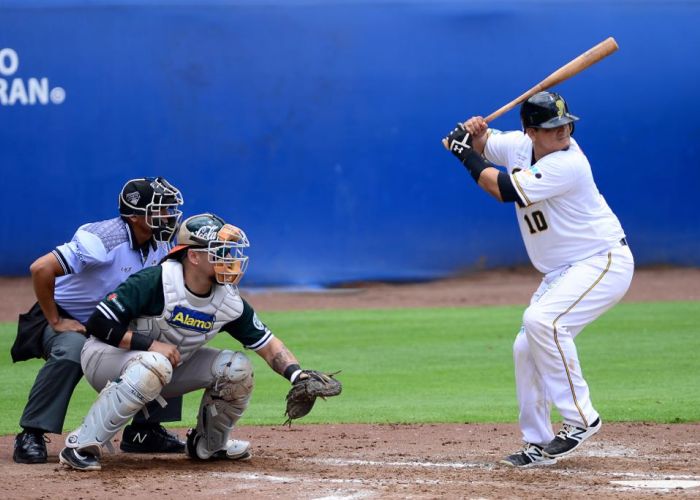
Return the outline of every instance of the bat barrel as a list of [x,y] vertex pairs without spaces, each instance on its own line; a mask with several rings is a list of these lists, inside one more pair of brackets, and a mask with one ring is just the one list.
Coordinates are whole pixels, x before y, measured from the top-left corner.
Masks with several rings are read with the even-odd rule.
[[[555,71],[539,83],[527,91],[517,98],[511,101],[486,117],[485,121],[490,122],[499,117],[519,104],[538,92],[548,89],[568,79],[613,53],[620,48],[613,36],[608,38],[580,55]],[[443,144],[447,150],[449,148],[447,141],[443,139]]]

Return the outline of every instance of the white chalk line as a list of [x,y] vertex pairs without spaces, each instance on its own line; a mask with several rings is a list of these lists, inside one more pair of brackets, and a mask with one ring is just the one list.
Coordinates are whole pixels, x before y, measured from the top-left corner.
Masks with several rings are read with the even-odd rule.
[[[631,472],[594,472],[586,471],[587,474],[606,477],[621,477],[638,478],[638,480],[627,481],[621,480],[611,480],[610,484],[618,484],[632,488],[663,489],[690,488],[700,486],[700,476],[689,475],[641,473]],[[495,468],[494,464],[450,462],[418,462],[414,461],[396,462],[332,458],[328,459],[306,458],[301,458],[297,460],[335,466],[356,465],[364,465],[378,467],[412,467],[435,468],[470,469],[492,470]],[[553,473],[572,476],[581,474],[583,472],[563,469],[538,468],[529,470],[546,470]],[[436,484],[461,483],[462,481],[448,480],[450,481],[437,481]],[[474,480],[469,482],[474,485]]]
[[[474,485],[475,481],[412,479],[357,479],[325,478],[302,476],[281,476],[258,473],[238,472],[211,473],[214,477],[273,483],[314,483],[328,485],[356,486],[361,489],[335,490],[331,495],[317,498],[317,500],[328,500],[364,498],[375,494],[362,488],[371,488],[391,486],[402,484],[432,485],[461,483]],[[650,489],[663,490],[694,488],[700,486],[700,476],[693,475],[633,472],[598,472],[584,471],[587,475],[617,478],[609,480],[616,490]],[[298,461],[341,467],[345,466],[398,467],[433,469],[441,469],[492,470],[498,467],[492,463],[468,462],[391,461],[387,461],[335,458],[294,458]],[[550,473],[572,476],[581,475],[583,471],[566,469],[534,468],[527,471],[546,471]],[[630,478],[629,481],[618,478]]]
[[622,490],[627,490],[650,489],[667,491],[679,489],[688,489],[700,487],[700,481],[663,479],[665,480],[640,480],[630,481],[626,480],[616,481],[609,481],[613,484],[623,486]]
[[[220,473],[211,473],[212,477],[244,481],[256,481],[283,484],[300,483],[306,484],[313,483],[322,485],[327,489],[318,497],[309,497],[315,500],[351,500],[374,497],[378,488],[400,484],[408,484],[427,485],[440,484],[439,480],[426,480],[420,479],[406,480],[384,479],[377,480],[361,479],[323,478],[304,476],[299,477],[291,476],[280,476],[256,473],[230,472]],[[345,486],[345,488],[329,488],[328,485],[336,485]],[[373,488],[373,490],[367,490],[362,488]]]
[[377,461],[354,459],[328,458],[300,458],[297,460],[327,465],[338,466],[357,465],[361,465],[383,467],[443,468],[462,469],[476,469],[491,470],[496,466],[491,463],[465,462],[430,462],[408,461]]
[[363,479],[322,478],[303,476],[276,476],[259,473],[229,472],[215,472],[210,474],[216,478],[253,480],[280,483],[306,482],[339,484],[348,484],[367,485],[368,483],[392,485],[395,484],[440,484],[440,480],[432,480],[414,479],[408,480],[386,479],[378,479],[373,480]]

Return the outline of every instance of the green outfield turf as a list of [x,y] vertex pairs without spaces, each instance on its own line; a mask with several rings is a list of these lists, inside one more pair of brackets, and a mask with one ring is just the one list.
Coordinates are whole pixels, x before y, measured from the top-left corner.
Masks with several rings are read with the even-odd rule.
[[[517,417],[511,345],[520,323],[522,307],[487,307],[379,310],[350,310],[261,313],[261,317],[300,359],[303,366],[323,370],[342,370],[343,394],[337,398],[318,402],[312,413],[301,422],[515,422]],[[584,331],[576,340],[583,369],[591,388],[594,404],[606,421],[700,422],[700,302],[620,304]],[[3,396],[0,402],[0,434],[16,433],[18,420],[41,360],[11,364],[9,350],[15,335],[16,324],[0,324],[0,378],[3,382]],[[272,372],[256,354],[250,353],[256,368],[256,386],[250,408],[242,420],[243,424],[282,424],[285,398],[288,382]],[[72,400],[64,430],[76,427],[97,394],[82,380]],[[200,393],[186,395],[182,426],[194,424]],[[211,345],[222,348],[239,348],[239,344],[226,334],[220,334]]]

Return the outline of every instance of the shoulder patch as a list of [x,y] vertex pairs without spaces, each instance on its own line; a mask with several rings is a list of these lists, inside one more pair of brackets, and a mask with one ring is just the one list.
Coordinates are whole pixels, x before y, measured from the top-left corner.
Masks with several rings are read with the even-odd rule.
[[265,325],[261,322],[257,315],[258,314],[254,312],[253,317],[253,323],[256,329],[260,330],[265,331],[266,329]]
[[128,231],[124,222],[120,217],[86,224],[79,229],[94,234],[100,239],[107,252],[109,252],[116,247],[121,244],[129,241]]
[[127,311],[126,310],[122,303],[119,301],[117,293],[110,293],[106,298],[107,302],[108,302],[116,307],[119,311],[123,313]]
[[522,170],[522,174],[526,175],[533,176],[538,179],[542,178],[543,175],[542,172],[537,165],[534,165],[526,169]]

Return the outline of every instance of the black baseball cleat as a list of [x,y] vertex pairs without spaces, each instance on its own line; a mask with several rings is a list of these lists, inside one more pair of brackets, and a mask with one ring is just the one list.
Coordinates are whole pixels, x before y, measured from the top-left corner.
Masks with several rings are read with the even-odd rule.
[[15,437],[13,459],[16,463],[31,464],[47,463],[47,451],[44,434],[40,432],[24,430]]
[[86,451],[78,452],[76,449],[67,447],[62,449],[59,455],[59,462],[75,470],[82,471],[86,471],[101,470],[101,466],[99,458]]
[[124,452],[131,453],[183,453],[185,450],[185,442],[180,440],[177,435],[169,432],[160,424],[150,426],[138,427],[133,425],[129,425],[124,428],[120,445],[120,449]]
[[570,424],[564,424],[562,428],[554,439],[543,448],[543,453],[550,458],[559,458],[567,455],[574,451],[579,445],[599,431],[602,426],[601,418],[599,418],[587,428],[576,427]]
[[542,447],[534,444],[526,443],[522,450],[507,457],[500,461],[501,464],[512,467],[523,468],[552,465],[556,463],[557,459],[544,456]]

